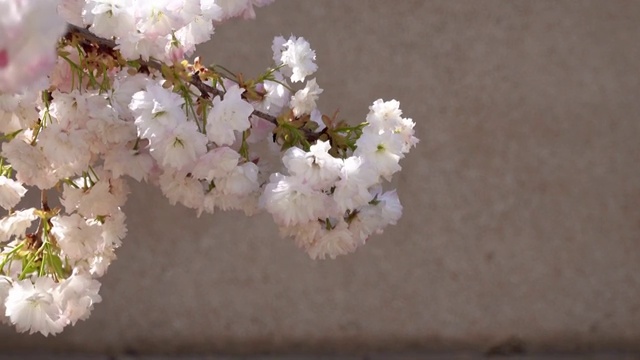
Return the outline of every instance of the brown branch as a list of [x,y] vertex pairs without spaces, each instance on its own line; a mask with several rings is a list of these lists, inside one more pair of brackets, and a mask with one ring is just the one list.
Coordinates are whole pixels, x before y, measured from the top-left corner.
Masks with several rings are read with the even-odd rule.
[[[101,38],[92,33],[87,29],[73,25],[69,25],[67,36],[76,35],[81,39],[83,45],[89,45],[93,44],[110,49],[112,52],[117,47],[117,43],[110,39]],[[203,82],[196,71],[196,73],[192,74],[189,82],[201,92],[201,97],[206,98],[220,96],[221,100],[224,96],[225,92],[217,89]],[[154,59],[150,59],[147,61],[139,59],[140,65],[160,71],[162,70],[162,63]],[[276,117],[266,113],[254,109],[252,115],[259,117],[277,125]]]
[[113,49],[118,45],[112,40],[106,39],[99,37],[92,33],[87,29],[70,24],[69,23],[69,28],[66,35],[71,35],[76,34],[80,36],[81,38],[86,40],[88,42]]
[[41,190],[41,206],[42,210],[46,212],[50,211],[50,208],[48,204],[47,194],[47,190]]
[[204,83],[200,78],[197,72],[191,75],[190,83],[198,89],[201,93],[204,98],[209,98],[209,93],[214,97],[219,95],[222,100],[225,94],[224,92]]
[[252,113],[252,115],[259,117],[268,121],[272,123],[277,126],[278,125],[277,122],[276,117],[273,116],[269,114],[256,110],[255,109]]

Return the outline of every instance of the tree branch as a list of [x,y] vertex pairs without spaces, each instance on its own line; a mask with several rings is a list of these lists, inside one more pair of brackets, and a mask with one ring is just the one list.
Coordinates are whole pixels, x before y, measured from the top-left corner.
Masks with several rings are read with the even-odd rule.
[[[88,29],[73,25],[70,24],[67,36],[76,35],[83,40],[83,45],[89,45],[93,44],[110,49],[112,52],[118,46],[116,42],[112,40],[99,37],[89,31]],[[205,98],[220,96],[221,100],[224,96],[225,92],[217,89],[203,82],[196,71],[193,75],[192,73],[189,82],[201,92],[201,96]],[[160,71],[162,70],[162,63],[154,59],[150,59],[147,61],[139,59],[141,65]],[[266,113],[254,109],[252,115],[259,117],[272,123],[277,126],[276,117]]]

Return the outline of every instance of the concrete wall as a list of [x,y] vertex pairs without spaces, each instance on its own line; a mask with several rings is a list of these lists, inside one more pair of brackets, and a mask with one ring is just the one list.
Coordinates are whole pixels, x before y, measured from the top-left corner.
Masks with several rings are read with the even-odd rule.
[[565,350],[640,349],[640,1],[410,1],[280,0],[258,12],[258,20],[220,26],[213,42],[201,49],[207,63],[216,62],[253,76],[268,65],[272,36],[291,33],[307,38],[318,53],[318,82],[325,90],[320,103],[326,113],[338,108],[344,117],[361,122],[372,100],[398,98],[406,115],[415,119],[421,143],[402,164],[404,168],[396,181],[406,212],[399,224],[372,240],[355,254],[332,261],[313,262],[291,242],[280,238],[267,215],[249,218],[230,212],[196,218],[191,211],[169,205],[156,190],[136,186],[127,206],[130,233],[103,283],[103,298],[90,319],[54,338],[15,334],[10,327],[0,327],[0,350],[123,352],[356,352],[365,350],[444,349],[484,350],[503,343],[532,350]]

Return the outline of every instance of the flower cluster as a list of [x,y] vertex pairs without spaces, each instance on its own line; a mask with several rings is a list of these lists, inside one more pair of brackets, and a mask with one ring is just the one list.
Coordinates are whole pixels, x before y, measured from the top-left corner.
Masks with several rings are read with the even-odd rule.
[[246,18],[255,18],[254,6],[264,6],[274,0],[162,0],[147,1],[125,0],[61,0],[60,13],[68,23],[80,26],[88,25],[94,34],[104,38],[115,38],[118,50],[127,58],[141,58],[145,60],[152,58],[162,61],[178,61],[193,53],[196,45],[209,40],[214,31],[213,22],[219,22],[233,17],[242,16]]
[[418,140],[413,136],[413,121],[402,117],[398,101],[385,102],[378,100],[371,106],[366,125],[355,144],[356,148],[352,155],[344,158],[336,158],[329,153],[331,146],[329,142],[319,140],[306,151],[296,147],[289,148],[282,158],[289,175],[273,174],[261,197],[261,205],[273,215],[275,221],[281,228],[282,233],[294,237],[298,245],[304,248],[312,258],[334,257],[354,251],[358,246],[363,245],[371,234],[380,232],[389,224],[395,224],[402,214],[402,207],[395,191],[381,192],[381,180],[390,180],[392,175],[400,169],[399,161]]
[[[0,156],[0,206],[9,212],[0,221],[0,321],[15,325],[17,331],[49,335],[88,317],[95,304],[100,302],[98,278],[105,274],[127,232],[123,208],[129,192],[128,178],[159,187],[170,203],[193,209],[198,216],[219,210],[240,210],[249,215],[262,210],[269,212],[283,235],[289,236],[314,259],[334,258],[351,252],[401,217],[402,208],[395,190],[383,191],[383,186],[400,168],[399,162],[417,143],[412,119],[403,118],[398,101],[375,100],[364,122],[354,125],[324,114],[316,106],[322,90],[313,76],[317,69],[315,53],[303,37],[276,37],[272,44],[273,64],[259,77],[250,80],[221,66],[204,66],[199,58],[190,62],[184,58],[192,54],[196,45],[208,40],[219,23],[233,17],[254,18],[254,7],[264,6],[273,0],[57,0],[41,4],[35,0],[0,0],[0,53],[0,131],[3,135]],[[28,190],[40,191],[40,207],[19,207]],[[55,207],[48,199],[57,194]]]

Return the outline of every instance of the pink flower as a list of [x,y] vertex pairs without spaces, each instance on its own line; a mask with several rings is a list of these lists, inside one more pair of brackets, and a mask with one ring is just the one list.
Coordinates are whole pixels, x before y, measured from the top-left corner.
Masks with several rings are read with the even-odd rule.
[[51,71],[56,61],[55,47],[58,40],[65,32],[66,24],[56,13],[56,1],[14,0],[1,0],[0,5],[0,53],[0,92],[17,92],[42,79]]
[[0,49],[0,69],[2,69],[8,66],[9,64],[9,57],[8,52],[6,49],[2,49],[1,51]]

